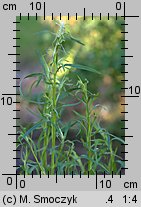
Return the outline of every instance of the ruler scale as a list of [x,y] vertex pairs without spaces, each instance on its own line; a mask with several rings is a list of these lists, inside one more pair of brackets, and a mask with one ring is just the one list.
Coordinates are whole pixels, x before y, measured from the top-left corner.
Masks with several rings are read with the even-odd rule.
[[[140,13],[141,3],[138,1],[133,2],[123,1],[111,1],[104,3],[101,1],[95,1],[81,2],[76,6],[76,2],[66,4],[65,1],[59,4],[52,1],[29,1],[9,3],[2,0],[0,4],[1,14],[1,34],[2,32],[1,43],[1,71],[1,101],[0,105],[1,109],[1,132],[0,161],[1,165],[0,170],[0,206],[12,204],[18,206],[36,206],[36,204],[42,206],[60,206],[64,205],[77,206],[82,206],[88,204],[92,205],[107,206],[137,206],[141,206],[141,186],[140,147],[140,89],[141,85],[140,76],[140,52],[139,48],[141,31],[140,26]],[[21,25],[22,20],[26,18],[29,22],[33,16],[37,22],[42,15],[44,22],[49,16],[53,21],[57,15],[61,21],[63,16],[66,16],[69,22],[72,15],[78,23],[80,15],[84,21],[91,17],[91,21],[95,21],[95,17],[98,17],[101,22],[105,16],[109,22],[111,17],[115,16],[116,22],[119,18],[123,18],[125,22],[121,24],[123,27],[122,35],[124,35],[124,39],[121,39],[121,43],[126,43],[121,48],[122,54],[120,58],[124,60],[121,66],[126,69],[121,72],[123,79],[121,79],[121,99],[126,100],[120,104],[125,108],[120,113],[125,117],[120,120],[122,124],[120,130],[122,134],[120,138],[125,139],[125,143],[121,143],[122,163],[123,161],[126,167],[122,167],[117,176],[113,171],[108,176],[105,170],[99,175],[96,169],[95,175],[90,175],[89,170],[85,176],[80,169],[77,175],[73,172],[69,176],[65,172],[60,176],[57,169],[52,176],[49,171],[44,176],[40,170],[37,176],[32,169],[31,175],[21,174],[16,170],[19,166],[20,156],[19,157],[20,150],[16,148],[16,144],[20,144],[16,138],[21,134],[19,132],[20,126],[17,121],[21,119],[20,115],[21,110],[15,107],[22,102],[16,99],[21,96],[19,92],[21,77],[17,76],[21,71],[20,65],[22,64],[20,57],[22,56],[21,37],[22,30]],[[94,197],[96,203],[92,202]],[[16,16],[19,17],[17,21]]]

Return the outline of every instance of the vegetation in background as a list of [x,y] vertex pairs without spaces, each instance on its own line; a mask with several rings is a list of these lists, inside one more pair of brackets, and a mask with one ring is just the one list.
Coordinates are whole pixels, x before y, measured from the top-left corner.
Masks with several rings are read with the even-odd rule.
[[[75,82],[77,78],[76,73],[83,79],[87,78],[89,81],[88,89],[95,92],[99,91],[100,95],[96,102],[101,104],[105,107],[100,111],[101,117],[102,126],[106,127],[110,131],[118,136],[122,136],[121,132],[119,129],[124,127],[122,122],[119,120],[123,119],[123,114],[119,113],[125,108],[121,103],[125,100],[120,96],[125,95],[121,93],[121,88],[124,87],[124,83],[120,81],[124,78],[124,74],[120,72],[124,71],[124,58],[121,58],[122,54],[123,56],[125,51],[120,49],[125,47],[124,42],[120,40],[124,38],[124,34],[120,32],[124,31],[124,26],[122,25],[124,22],[123,18],[118,17],[117,21],[115,17],[110,17],[110,20],[107,20],[107,17],[102,17],[101,22],[97,16],[92,21],[91,17],[87,17],[85,21],[80,16],[76,22],[75,17],[70,17],[70,21],[67,21],[67,17],[62,17],[62,21],[65,22],[66,30],[71,29],[71,34],[75,37],[82,40],[81,41],[86,44],[83,48],[80,44],[75,44],[74,41],[68,40],[65,43],[65,49],[70,51],[67,57],[68,61],[72,63],[77,63],[81,64],[82,62],[86,65],[90,65],[103,74],[103,77],[100,77],[97,73],[93,79],[93,75],[87,71],[83,70],[78,70],[74,73],[69,73],[69,77]],[[23,17],[20,24],[16,26],[22,31],[16,35],[20,35],[21,40],[17,40],[17,46],[19,43],[21,47],[17,49],[17,53],[21,52],[21,56],[17,57],[20,62],[19,69],[21,69],[21,74],[20,72],[16,75],[22,77],[29,73],[40,71],[40,67],[36,51],[40,49],[43,55],[47,51],[50,53],[48,50],[52,45],[53,37],[52,33],[56,33],[57,29],[57,25],[53,24],[51,17],[46,17],[46,20],[38,18],[37,22],[35,17],[31,17],[29,22],[27,17]],[[34,117],[27,113],[27,110],[23,110],[23,115],[21,120],[23,125],[27,125],[28,119],[24,115],[25,114],[30,117],[33,122]],[[33,107],[31,103],[30,106],[27,102],[23,101],[22,108],[26,108]],[[28,85],[31,80],[27,80],[24,85],[25,91],[28,89]],[[34,96],[39,95],[39,89],[34,89],[33,92]],[[50,30],[50,33],[46,32]]]
[[[21,95],[27,102],[36,105],[37,114],[31,110],[31,113],[38,116],[38,120],[31,128],[21,127],[21,134],[18,138],[20,144],[16,146],[21,148],[21,161],[22,161],[18,170],[22,174],[24,170],[26,174],[30,174],[34,170],[38,175],[40,171],[44,174],[48,174],[48,170],[53,175],[57,169],[58,174],[64,174],[62,173],[71,174],[73,172],[78,175],[81,170],[81,174],[87,174],[89,170],[89,174],[95,174],[96,170],[100,174],[104,171],[108,174],[114,173],[118,174],[123,164],[120,157],[117,153],[119,147],[113,147],[113,142],[124,143],[124,141],[116,136],[109,133],[106,129],[101,126],[99,119],[98,108],[105,108],[100,104],[96,104],[100,93],[94,93],[90,90],[88,78],[83,75],[79,75],[77,71],[90,72],[87,74],[94,74],[93,76],[94,82],[98,75],[102,80],[105,75],[104,72],[97,69],[93,63],[93,67],[82,65],[83,61],[79,59],[77,62],[78,64],[72,63],[77,60],[77,56],[69,47],[73,42],[80,47],[74,46],[76,50],[86,46],[81,41],[73,37],[69,31],[65,26],[65,24],[57,22],[58,31],[54,32],[50,31],[40,32],[39,36],[44,33],[49,36],[53,37],[52,43],[50,45],[46,50],[42,49],[38,54],[42,68],[42,72],[33,73],[29,74],[22,80],[20,89]],[[67,121],[62,119],[65,110],[72,107],[74,107],[73,114],[73,118]],[[24,94],[22,86],[25,79],[30,79],[34,79],[29,89],[29,93]],[[32,99],[32,90],[40,85],[43,86],[40,95],[36,98]],[[71,129],[75,131],[73,139],[69,139],[68,135]],[[75,111],[75,106],[79,106],[83,108],[83,112]],[[76,146],[82,148],[83,152],[77,152]],[[36,141],[34,138],[35,133],[39,132]]]

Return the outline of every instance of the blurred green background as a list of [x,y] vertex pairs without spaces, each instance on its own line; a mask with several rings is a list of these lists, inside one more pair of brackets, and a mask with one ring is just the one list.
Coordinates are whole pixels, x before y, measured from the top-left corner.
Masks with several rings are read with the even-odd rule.
[[[124,116],[120,113],[125,108],[120,104],[125,102],[121,97],[121,88],[125,85],[120,81],[125,78],[121,71],[124,71],[124,67],[120,64],[124,64],[124,59],[120,57],[124,54],[124,50],[120,50],[124,47],[124,43],[120,40],[125,38],[121,32],[124,31],[124,26],[120,25],[124,22],[123,18],[118,17],[117,21],[115,17],[110,17],[110,20],[107,20],[107,17],[103,17],[101,21],[97,16],[93,20],[88,16],[85,21],[79,16],[77,21],[74,17],[70,17],[69,22],[66,17],[62,17],[62,20],[66,26],[66,29],[71,32],[72,36],[78,39],[85,44],[84,46],[70,41],[65,43],[66,52],[68,52],[67,60],[71,63],[75,63],[90,66],[101,72],[104,76],[100,76],[94,73],[83,71],[77,71],[68,75],[75,81],[78,75],[83,79],[89,79],[89,90],[94,93],[99,93],[99,98],[97,99],[95,104],[100,104],[105,107],[99,109],[99,120],[102,126],[107,128],[106,129],[111,133],[119,137],[124,134],[120,127],[124,127],[122,122],[120,121]],[[49,49],[52,45],[52,41],[55,39],[51,32],[55,32],[59,29],[55,22],[51,20],[51,17],[46,17],[46,21],[41,17],[39,17],[37,22],[35,17],[30,17],[30,21],[28,21],[27,17],[22,17],[21,23],[17,25],[17,30],[18,28],[22,31],[16,35],[22,39],[17,40],[17,45],[20,44],[21,48],[17,48],[17,52],[22,53],[18,60],[22,64],[17,65],[17,69],[22,70],[16,75],[22,78],[30,73],[41,71],[41,67],[37,53],[37,51],[42,51],[42,53],[49,53]],[[27,100],[21,100],[21,104],[16,106],[22,110],[22,118],[21,116],[22,125],[26,126],[35,122],[38,118],[28,111],[29,108],[36,112],[35,106],[25,101]],[[31,78],[22,83],[24,93],[28,94],[28,89],[31,84]],[[32,91],[35,97],[37,96],[43,88],[41,86]],[[66,120],[69,115],[72,116],[69,110],[66,114]]]

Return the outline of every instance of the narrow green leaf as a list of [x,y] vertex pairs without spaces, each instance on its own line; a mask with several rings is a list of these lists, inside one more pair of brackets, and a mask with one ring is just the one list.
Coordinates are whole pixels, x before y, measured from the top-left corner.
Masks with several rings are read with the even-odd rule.
[[79,87],[75,87],[73,88],[67,89],[67,92],[70,92],[81,89]]
[[39,76],[38,81],[37,79],[35,87],[37,87],[40,83],[42,79],[42,76]]
[[29,129],[23,136],[23,138],[27,137],[28,135],[36,129],[42,126],[43,121],[39,121],[39,122]]
[[105,173],[106,171],[108,175],[109,174],[109,170],[105,167],[107,166],[102,165],[104,164],[99,163],[98,164],[101,168],[105,170]]
[[113,141],[115,140],[120,142],[124,144],[125,144],[125,141],[123,139],[116,136],[110,133],[109,134],[108,132],[109,136],[114,137],[110,139]]
[[32,94],[32,90],[35,85],[37,84],[37,80],[35,80],[31,85],[29,89],[29,94],[31,95]]
[[41,32],[36,32],[35,35],[41,35],[49,33],[55,35],[56,35],[56,34],[46,29],[47,30],[39,31]]
[[86,44],[83,43],[79,40],[71,36],[70,35],[70,39],[84,46]]
[[24,78],[24,79],[32,77],[43,76],[43,74],[41,73],[32,73],[30,74],[25,77]]
[[73,109],[73,113],[79,117],[83,120],[86,120],[85,116],[82,115],[74,110]]
[[40,61],[44,71],[46,77],[49,79],[49,73],[50,73],[48,65],[43,55],[40,55]]
[[125,144],[125,141],[120,138],[116,137],[111,139],[113,140],[112,141],[116,140],[117,141],[121,142],[121,143]]
[[80,102],[67,104],[62,105],[62,107],[70,107],[78,105],[83,101],[78,101]]
[[96,73],[101,75],[101,73],[93,68],[87,66],[75,64],[64,64],[64,67],[70,67],[82,70],[86,70],[87,71]]

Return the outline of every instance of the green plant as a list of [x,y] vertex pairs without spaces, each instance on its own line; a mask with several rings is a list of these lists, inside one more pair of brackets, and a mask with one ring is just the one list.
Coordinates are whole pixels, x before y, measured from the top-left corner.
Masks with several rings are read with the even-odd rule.
[[[29,95],[25,96],[23,93],[22,84],[23,80],[22,79],[20,90],[21,96],[29,102],[36,105],[38,110],[38,116],[40,120],[28,129],[21,127],[20,136],[18,137],[19,143],[16,147],[21,147],[21,160],[22,162],[18,170],[22,173],[30,174],[32,170],[36,172],[38,175],[41,170],[42,174],[46,174],[49,172],[53,175],[57,169],[58,174],[71,174],[72,171],[77,174],[81,171],[84,174],[90,173],[95,174],[96,169],[100,174],[104,169],[108,174],[112,172],[118,173],[121,166],[116,165],[120,158],[116,154],[117,149],[113,149],[112,143],[116,140],[123,142],[122,140],[109,134],[106,130],[101,127],[97,120],[97,116],[94,112],[95,107],[94,102],[97,98],[98,94],[92,94],[88,89],[88,80],[82,80],[79,76],[75,86],[72,82],[68,75],[71,72],[75,72],[75,69],[84,70],[102,75],[101,73],[93,68],[78,64],[68,63],[66,59],[67,53],[65,49],[65,42],[71,40],[81,45],[85,45],[83,43],[71,36],[71,34],[65,30],[65,25],[62,23],[59,24],[59,29],[57,33],[51,35],[55,35],[50,57],[48,59],[46,53],[44,54],[40,53],[39,56],[43,71],[39,73],[31,73],[23,79],[32,78],[36,78],[31,85]],[[84,107],[84,115],[74,110],[75,118],[65,123],[61,119],[64,108],[76,106],[83,103]],[[32,89],[39,86],[40,84],[44,84],[44,89],[38,100],[32,100],[31,95]],[[74,127],[79,129],[74,140],[69,140],[68,135],[69,130]],[[85,151],[84,155],[76,152],[75,145],[77,142],[81,144]],[[78,102],[72,103],[66,103],[67,97],[75,97]],[[41,132],[36,141],[34,138],[34,133],[39,130]],[[64,75],[61,77],[57,76],[61,70]]]

